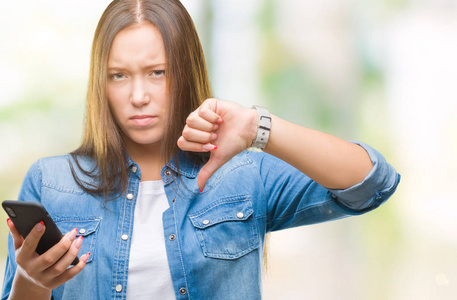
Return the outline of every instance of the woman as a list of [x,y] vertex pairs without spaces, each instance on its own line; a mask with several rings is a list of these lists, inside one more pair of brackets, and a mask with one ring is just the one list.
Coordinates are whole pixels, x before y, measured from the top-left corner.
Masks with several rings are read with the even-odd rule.
[[[141,0],[115,0],[106,9],[96,30],[92,51],[85,134],[82,145],[69,155],[41,159],[32,166],[26,176],[19,196],[20,200],[42,202],[65,235],[58,244],[40,256],[34,250],[45,228],[39,223],[25,240],[19,235],[12,222],[8,220],[11,236],[2,296],[12,299],[79,299],[132,298],[163,299],[255,299],[261,297],[261,268],[265,234],[271,231],[326,221],[363,213],[376,208],[394,193],[400,177],[380,154],[367,145],[352,143],[287,122],[258,107],[248,109],[233,103],[211,98],[203,54],[192,20],[179,1]],[[76,266],[69,265],[77,255],[81,260]],[[246,151],[252,145],[265,151]]]

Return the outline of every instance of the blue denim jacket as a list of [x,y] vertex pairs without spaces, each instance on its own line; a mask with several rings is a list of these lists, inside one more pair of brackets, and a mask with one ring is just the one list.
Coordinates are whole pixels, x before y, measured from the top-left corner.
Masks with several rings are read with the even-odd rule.
[[[201,167],[190,162],[182,152],[179,156],[179,180],[176,164],[173,159],[160,171],[170,207],[163,213],[163,223],[168,261],[177,299],[261,299],[261,277],[264,237],[267,232],[327,221],[364,213],[377,207],[389,198],[396,189],[400,177],[378,152],[363,143],[374,164],[374,168],[364,181],[346,190],[327,190],[290,165],[266,153],[253,151],[244,151],[222,167],[211,177],[202,194],[198,189],[196,177]],[[92,252],[84,270],[74,278],[53,291],[53,299],[125,299],[128,276],[129,255],[135,206],[141,175],[138,165],[131,161],[128,188],[122,197],[105,203],[103,197],[95,197],[86,193],[75,183],[69,168],[70,155],[40,159],[27,172],[19,197],[20,200],[42,202],[63,233],[67,232],[76,227],[84,238],[80,254]],[[10,237],[9,250],[1,299],[8,298],[16,267],[14,248]],[[85,159],[82,164],[86,170],[93,169],[93,162]]]

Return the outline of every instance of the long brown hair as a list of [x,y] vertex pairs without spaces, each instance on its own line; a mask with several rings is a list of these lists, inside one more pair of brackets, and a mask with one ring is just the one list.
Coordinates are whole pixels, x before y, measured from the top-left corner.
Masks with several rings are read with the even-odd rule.
[[[125,191],[128,179],[127,170],[128,160],[124,149],[122,133],[113,116],[108,104],[106,89],[108,58],[113,41],[117,33],[126,27],[144,22],[149,22],[158,28],[163,38],[167,60],[166,76],[170,107],[165,133],[162,142],[161,156],[167,160],[177,154],[178,147],[176,143],[185,124],[186,117],[201,104],[203,100],[211,97],[211,93],[203,51],[192,19],[182,4],[177,0],[114,0],[105,10],[98,24],[93,41],[90,66],[90,73],[87,100],[85,128],[84,138],[80,147],[71,153],[78,169],[91,180],[85,180],[79,177],[71,164],[72,173],[77,183],[87,192],[94,194],[112,195],[113,192]],[[78,161],[81,156],[88,157],[96,162],[95,169],[85,170]],[[203,154],[197,157],[204,160],[207,155]]]

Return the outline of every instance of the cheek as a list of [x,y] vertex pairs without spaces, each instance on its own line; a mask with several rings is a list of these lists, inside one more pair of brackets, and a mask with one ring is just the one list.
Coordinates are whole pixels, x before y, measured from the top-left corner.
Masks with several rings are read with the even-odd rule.
[[122,110],[123,103],[122,99],[123,99],[122,91],[118,89],[112,87],[108,87],[107,92],[108,104],[112,112],[117,119],[119,114]]

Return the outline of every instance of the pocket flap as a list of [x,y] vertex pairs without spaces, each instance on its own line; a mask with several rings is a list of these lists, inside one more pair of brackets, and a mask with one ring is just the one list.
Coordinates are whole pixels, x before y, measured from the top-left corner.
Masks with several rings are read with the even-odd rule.
[[188,215],[194,227],[200,229],[204,229],[219,223],[229,221],[242,221],[247,219],[253,214],[253,210],[252,205],[250,199],[246,196],[235,198],[231,198],[228,200],[222,200],[211,205],[196,213]]
[[77,228],[78,230],[77,236],[81,236],[85,237],[95,232],[96,232],[100,222],[100,219],[83,220],[67,219],[69,220],[61,219],[55,221],[57,225],[60,229],[63,235],[70,231],[74,228]]

